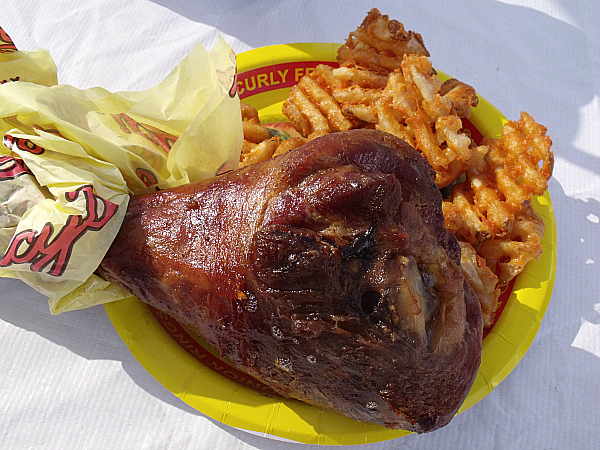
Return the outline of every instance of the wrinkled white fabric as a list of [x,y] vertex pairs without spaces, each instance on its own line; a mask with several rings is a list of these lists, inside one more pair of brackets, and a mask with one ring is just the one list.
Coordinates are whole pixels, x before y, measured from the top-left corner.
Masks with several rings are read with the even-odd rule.
[[[380,0],[373,4],[344,0],[324,2],[294,0],[257,2],[170,0],[90,0],[83,2],[4,0],[0,17],[0,25],[22,50],[48,49],[57,65],[59,82],[83,89],[99,86],[114,92],[149,89],[163,79],[198,42],[210,50],[221,35],[237,53],[267,45],[298,42],[342,42],[374,6],[422,35],[435,67],[471,85],[511,120],[524,110],[549,129],[556,158],[554,175],[549,188],[555,211],[558,239],[558,264],[553,296],[536,338],[519,364],[491,394],[437,432],[357,447],[362,450],[439,448],[490,449],[581,449],[597,447],[600,410],[600,296],[600,41],[600,3],[594,0],[478,0],[401,2]],[[228,427],[189,407],[160,385],[136,360],[114,330],[102,306],[52,316],[45,298],[16,279],[0,280],[0,447],[14,449],[38,448],[133,449],[299,449],[306,445],[279,441]]]

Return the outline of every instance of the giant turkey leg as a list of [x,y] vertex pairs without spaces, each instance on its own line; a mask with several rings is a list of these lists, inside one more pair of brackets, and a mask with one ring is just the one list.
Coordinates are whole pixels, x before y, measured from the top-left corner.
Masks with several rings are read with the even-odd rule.
[[132,291],[138,298],[190,325],[222,355],[280,393],[356,419],[419,432],[430,431],[448,423],[460,407],[474,380],[480,362],[482,323],[479,302],[461,274],[459,247],[454,237],[444,229],[440,193],[434,182],[434,173],[424,158],[404,141],[376,130],[354,130],[321,137],[285,155],[212,179],[131,199],[123,227],[98,270],[102,276]]

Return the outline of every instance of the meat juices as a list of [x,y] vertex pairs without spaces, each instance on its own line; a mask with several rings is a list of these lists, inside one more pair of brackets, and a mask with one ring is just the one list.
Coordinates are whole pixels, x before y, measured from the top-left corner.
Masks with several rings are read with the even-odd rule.
[[460,266],[460,250],[455,238],[444,227],[440,193],[434,182],[434,173],[425,159],[404,141],[380,131],[361,129],[331,134],[314,140],[282,156],[194,184],[132,198],[121,230],[98,270],[103,277],[130,290],[142,300],[191,326],[225,357],[284,396],[294,398],[354,419],[420,432],[431,431],[449,423],[466,397],[479,367],[482,341],[482,320],[478,299],[465,281]]

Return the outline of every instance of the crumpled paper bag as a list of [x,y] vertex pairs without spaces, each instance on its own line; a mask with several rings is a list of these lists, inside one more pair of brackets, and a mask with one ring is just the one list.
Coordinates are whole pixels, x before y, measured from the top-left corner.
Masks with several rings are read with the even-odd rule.
[[3,137],[0,154],[0,276],[19,278],[48,297],[51,313],[83,308],[124,298],[131,294],[93,274],[120,229],[130,195],[172,187],[210,177],[237,167],[243,140],[240,106],[237,88],[235,54],[222,38],[210,52],[198,44],[159,85],[145,91],[112,93],[102,88],[80,90],[72,86],[56,84],[56,67],[47,51],[27,52],[17,51],[7,34],[0,28],[0,132]]

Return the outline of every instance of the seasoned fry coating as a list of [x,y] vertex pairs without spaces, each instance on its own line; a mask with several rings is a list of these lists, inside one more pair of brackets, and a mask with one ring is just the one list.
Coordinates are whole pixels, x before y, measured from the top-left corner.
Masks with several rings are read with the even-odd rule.
[[520,208],[525,202],[529,201],[532,195],[541,195],[547,188],[547,183],[553,171],[554,157],[550,149],[552,144],[551,139],[546,134],[546,128],[536,123],[528,113],[522,111],[520,121],[510,121],[503,127],[501,140],[489,140],[485,141],[490,147],[490,152],[486,158],[489,172],[494,174],[499,191],[505,196],[506,202],[516,209]]
[[357,86],[365,88],[377,89],[381,89],[386,86],[388,79],[388,75],[374,72],[366,69],[362,69],[358,67],[349,67],[343,66],[334,69],[329,66],[321,65],[312,73],[317,77],[322,72],[318,71],[320,67],[325,70],[329,69],[336,82],[340,83],[340,87]]
[[[328,133],[373,124],[376,128],[392,133],[406,141],[419,150],[427,157],[437,174],[436,183],[441,187],[447,186],[472,165],[480,167],[482,163],[481,152],[464,132],[460,117],[468,117],[470,107],[477,105],[477,97],[473,88],[456,80],[445,85],[440,81],[426,56],[406,54],[401,59],[400,68],[383,75],[355,66],[336,69],[321,64],[309,75],[305,75],[291,91],[282,111],[294,125],[301,135],[310,139]],[[458,111],[460,116],[452,112]]]
[[451,100],[452,102],[452,107],[451,114],[455,115],[462,118],[470,118],[471,108],[477,106],[478,102],[478,98],[475,89],[469,85],[453,78],[452,78],[445,81],[441,86],[439,94]]
[[[306,122],[307,126],[297,130],[304,136],[309,136],[314,137],[326,134],[332,131],[325,115],[323,115],[316,104],[312,102],[310,98],[306,94],[297,84],[291,89],[289,98],[284,102],[283,109],[285,115],[288,111],[288,105],[293,103],[300,116]],[[294,113],[292,117],[296,117],[298,113]]]
[[375,111],[378,121],[377,128],[395,135],[408,142],[411,146],[416,147],[414,131],[408,124],[402,124],[396,119],[396,115],[394,109],[386,103],[384,99],[383,99],[375,104]]
[[383,15],[374,7],[368,14],[360,26],[350,34],[345,44],[338,51],[338,60],[341,65],[351,62],[376,72],[393,70],[399,67],[400,58],[407,53],[429,56],[420,35],[412,31],[406,31],[403,24],[395,20],[390,20],[387,15]]
[[504,125],[501,138],[496,140],[488,139],[484,141],[489,149],[485,156],[485,166],[481,171],[472,166],[466,173],[466,180],[453,186],[450,204],[444,203],[446,225],[458,238],[474,246],[490,267],[499,270],[499,285],[505,285],[522,271],[530,260],[538,258],[542,253],[541,242],[544,232],[544,224],[531,205],[532,195],[543,195],[552,172],[554,159],[550,139],[546,134],[546,128],[536,123],[529,114],[522,112],[519,122],[509,121]]
[[531,205],[527,204],[524,208],[516,213],[514,224],[510,232],[501,237],[496,237],[485,242],[479,247],[478,251],[491,267],[497,266],[499,270],[499,285],[506,285],[516,276],[523,271],[528,262],[541,256],[542,252],[541,242],[545,229],[544,223]]
[[501,138],[484,140],[488,150],[485,154],[483,167],[472,166],[466,173],[466,181],[454,186],[451,200],[459,211],[462,218],[462,224],[457,233],[468,242],[476,247],[494,236],[504,236],[510,233],[515,223],[515,216],[527,208],[533,195],[542,195],[546,189],[548,180],[552,173],[554,159],[550,139],[546,134],[546,128],[536,123],[529,114],[522,112],[519,122],[509,121],[504,125]]
[[280,137],[274,137],[263,141],[253,146],[248,147],[246,151],[242,151],[239,167],[244,167],[252,164],[270,159],[276,151],[280,141]]
[[355,128],[375,128],[399,137],[421,152],[427,159],[436,173],[436,183],[446,196],[443,206],[445,225],[460,241],[463,253],[463,269],[471,285],[479,296],[486,326],[490,325],[497,307],[500,289],[521,272],[529,261],[540,256],[544,225],[531,206],[532,196],[544,194],[553,169],[552,142],[545,128],[523,111],[518,121],[509,121],[503,126],[501,137],[497,139],[485,139],[477,145],[463,125],[463,120],[470,117],[472,108],[478,105],[477,93],[472,86],[453,78],[442,82],[433,67],[420,35],[406,30],[402,24],[372,8],[361,24],[338,50],[339,68],[320,64],[292,88],[282,110],[300,136],[281,141],[277,147],[268,131],[260,125],[256,111],[243,106],[245,146],[242,155],[244,166],[269,155],[275,157],[324,134]]
[[471,287],[475,292],[479,299],[482,311],[482,315],[484,322],[484,327],[490,327],[493,323],[493,317],[496,310],[497,310],[500,293],[498,286],[498,278],[491,270],[488,266],[485,259],[478,255],[475,249],[468,243],[458,241],[461,248],[461,267],[465,276]]
[[259,117],[258,112],[255,108],[250,105],[243,103],[241,103],[241,110],[242,120],[245,121],[251,121],[249,122],[260,124],[260,120]]
[[323,116],[327,119],[328,131],[343,131],[352,128],[352,124],[343,114],[339,105],[329,93],[310,77],[302,77],[298,85],[298,86],[316,105]]
[[[261,124],[257,110],[250,105],[241,102],[241,107],[243,122],[243,128],[244,140],[241,151],[239,167],[244,167],[286,153],[308,141],[304,138],[300,137],[292,130],[292,135],[285,140],[278,136],[272,136],[271,132],[277,135],[277,131],[269,128]],[[288,137],[289,128],[283,135]]]
[[259,124],[257,124],[247,121],[243,121],[242,125],[243,131],[243,135],[245,140],[253,143],[259,143],[271,137],[268,131],[263,127]]
[[288,152],[302,145],[308,141],[303,138],[294,137],[281,141],[276,150],[271,157],[275,157]]
[[290,93],[290,97],[285,101],[282,107],[282,113],[293,123],[295,128],[301,135],[306,137],[311,133],[312,127],[309,121],[305,118],[297,105],[291,99],[292,91],[294,91],[293,87]]
[[244,141],[256,144],[271,138],[270,134],[260,123],[260,122],[257,110],[248,104],[241,103],[242,123]]

